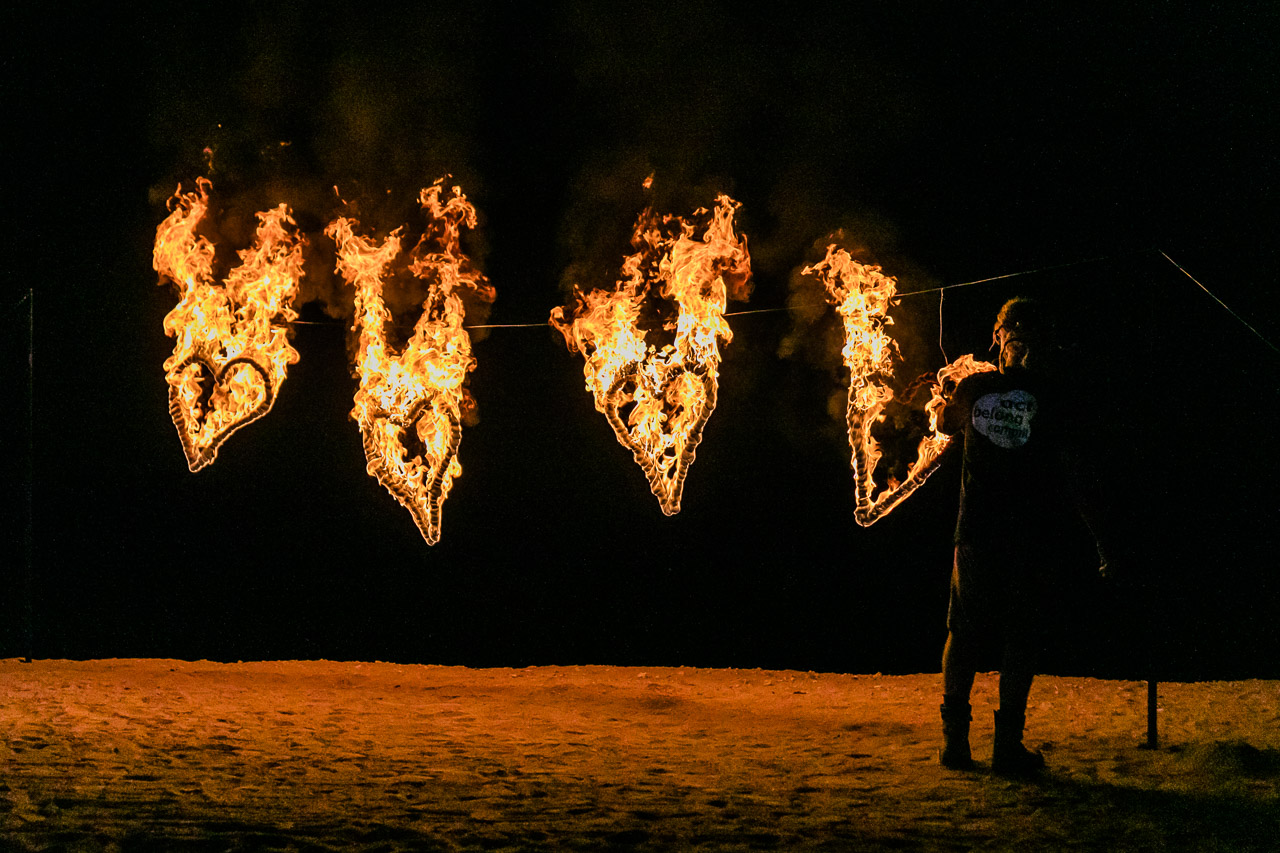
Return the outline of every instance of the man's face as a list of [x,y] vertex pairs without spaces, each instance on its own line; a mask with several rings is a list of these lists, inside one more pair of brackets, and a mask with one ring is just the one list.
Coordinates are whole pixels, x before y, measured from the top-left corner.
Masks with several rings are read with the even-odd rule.
[[1015,324],[1001,326],[995,330],[995,340],[999,347],[998,368],[1003,373],[1010,369],[1026,369],[1030,351],[1030,342]]

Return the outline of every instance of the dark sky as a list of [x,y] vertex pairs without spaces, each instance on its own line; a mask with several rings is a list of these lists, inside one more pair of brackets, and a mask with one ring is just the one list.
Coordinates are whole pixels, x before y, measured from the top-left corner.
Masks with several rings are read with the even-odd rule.
[[[994,311],[1015,292],[1046,298],[1062,318],[1084,421],[1132,583],[1115,591],[1091,583],[1087,540],[1067,537],[1069,617],[1048,665],[1062,669],[1197,674],[1276,674],[1276,416],[1280,357],[1155,251],[1163,249],[1272,341],[1280,340],[1275,316],[1277,35],[1275,4],[1135,4],[1088,15],[1024,4],[995,7],[833,4],[757,14],[730,4],[550,4],[536,17],[511,18],[505,4],[409,5],[386,17],[322,3],[179,9],[162,14],[6,12],[5,85],[10,259],[5,306],[34,290],[33,405],[25,397],[27,304],[5,311],[6,480],[17,497],[33,472],[30,575],[19,515],[10,513],[1,654],[25,654],[28,586],[37,656],[318,657],[477,664],[612,663],[766,666],[865,671],[935,669],[942,639],[958,472],[955,459],[898,511],[869,530],[855,526],[844,424],[827,414],[841,377],[823,327],[794,329],[786,312],[735,316],[721,374],[721,397],[689,475],[681,514],[668,519],[584,390],[580,363],[549,328],[495,330],[475,345],[480,422],[462,435],[462,475],[445,505],[442,543],[428,548],[405,512],[364,471],[342,315],[351,308],[321,229],[338,210],[333,185],[358,204],[369,229],[414,228],[416,190],[451,173],[482,213],[468,246],[498,291],[491,323],[543,323],[567,283],[606,283],[645,198],[639,181],[656,173],[655,205],[682,214],[726,191],[739,201],[757,284],[748,308],[783,308],[795,273],[838,227],[862,260],[880,262],[905,292],[1093,259],[1103,260],[949,291],[940,309],[937,293],[904,298],[894,313],[907,374],[940,367],[945,353],[985,352]],[[205,472],[189,474],[167,411],[162,320],[176,299],[151,268],[150,248],[168,194],[203,174],[214,180],[212,231],[224,253],[243,246],[256,210],[287,201],[309,240],[299,354],[271,414],[235,436]],[[795,334],[814,344],[784,359],[779,344]]]

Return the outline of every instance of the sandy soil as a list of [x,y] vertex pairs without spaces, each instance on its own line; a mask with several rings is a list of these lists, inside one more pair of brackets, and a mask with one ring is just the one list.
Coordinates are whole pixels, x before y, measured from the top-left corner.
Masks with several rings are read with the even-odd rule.
[[677,668],[545,667],[515,670],[331,662],[197,663],[164,660],[42,661],[27,664],[0,660],[0,848],[20,850],[886,850],[890,849],[1145,850],[1275,850],[1280,844],[1280,681],[1161,684],[1161,750],[1145,750],[1145,684],[1043,676],[1032,691],[1027,741],[1047,754],[1051,771],[1035,781],[1006,780],[986,771],[996,678],[980,675],[975,692],[974,750],[984,769],[953,773],[937,766],[939,675],[881,676]]

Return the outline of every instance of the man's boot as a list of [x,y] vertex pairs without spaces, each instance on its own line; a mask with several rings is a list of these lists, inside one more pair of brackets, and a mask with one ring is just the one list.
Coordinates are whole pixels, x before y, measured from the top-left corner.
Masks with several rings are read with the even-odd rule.
[[940,708],[943,724],[944,746],[940,753],[940,763],[945,767],[956,770],[972,770],[974,766],[969,745],[969,733],[971,717],[971,706],[967,701],[947,699],[944,695],[944,702]]
[[1025,723],[1025,713],[1017,714],[1004,710],[997,710],[995,714],[994,749],[992,763],[992,771],[998,774],[1008,776],[1023,776],[1033,774],[1044,769],[1046,762],[1040,753],[1027,750],[1022,743],[1023,730]]

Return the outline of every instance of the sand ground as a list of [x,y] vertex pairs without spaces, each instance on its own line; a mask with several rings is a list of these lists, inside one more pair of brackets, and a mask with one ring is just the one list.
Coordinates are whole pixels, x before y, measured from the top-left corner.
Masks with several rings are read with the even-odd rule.
[[1280,681],[1161,684],[1160,750],[1139,749],[1146,732],[1145,683],[1041,676],[1029,706],[1027,743],[1046,754],[1051,770],[1036,780],[1006,780],[987,772],[997,678],[980,674],[974,696],[976,773],[951,772],[937,766],[939,675],[882,676],[694,668],[542,667],[515,670],[314,661],[227,664],[166,660],[0,661],[0,850],[350,850],[363,851],[436,850],[1280,850]]

